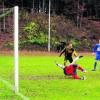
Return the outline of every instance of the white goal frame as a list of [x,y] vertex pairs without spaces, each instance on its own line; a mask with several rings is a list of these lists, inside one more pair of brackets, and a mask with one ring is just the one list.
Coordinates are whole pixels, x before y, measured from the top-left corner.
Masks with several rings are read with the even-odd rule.
[[14,89],[15,93],[18,93],[19,91],[19,70],[18,72],[19,68],[19,60],[18,62],[19,57],[18,48],[19,48],[18,43],[19,45],[18,39],[19,41],[18,37],[19,29],[19,24],[18,26],[19,22],[18,24],[19,16],[19,10],[18,6],[15,6],[14,9]]

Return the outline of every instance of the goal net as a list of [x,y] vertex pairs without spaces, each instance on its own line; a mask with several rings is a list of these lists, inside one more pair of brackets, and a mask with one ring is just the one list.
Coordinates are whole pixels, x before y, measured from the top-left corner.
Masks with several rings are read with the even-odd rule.
[[0,9],[0,81],[1,81],[0,83],[3,83],[9,86],[9,84],[6,84],[7,82],[11,84],[12,88],[15,92],[18,92],[19,88],[18,90],[18,6],[16,6],[12,8],[4,8]]

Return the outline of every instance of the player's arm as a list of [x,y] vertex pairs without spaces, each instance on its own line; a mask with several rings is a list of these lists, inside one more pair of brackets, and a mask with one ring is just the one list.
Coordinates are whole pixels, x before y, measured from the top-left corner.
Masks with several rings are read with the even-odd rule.
[[81,57],[82,59],[83,55],[78,55],[76,51],[74,50],[73,54],[76,59],[79,57],[80,59]]
[[86,70],[80,66],[77,66],[77,70],[78,69],[83,72],[86,72]]
[[93,52],[96,52],[97,50],[97,45],[93,48]]
[[78,56],[74,58],[72,63],[68,64],[71,65],[75,64],[77,60],[83,57],[84,56]]
[[59,56],[60,57],[65,51],[65,47],[61,52]]
[[78,56],[75,50],[74,49],[73,54],[76,58]]

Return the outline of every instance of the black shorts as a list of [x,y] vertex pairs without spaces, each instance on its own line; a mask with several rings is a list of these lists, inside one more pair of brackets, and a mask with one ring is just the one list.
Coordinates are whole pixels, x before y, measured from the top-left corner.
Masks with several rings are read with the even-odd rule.
[[73,62],[73,58],[71,57],[65,57],[65,59],[63,60],[67,61],[68,60],[71,64]]

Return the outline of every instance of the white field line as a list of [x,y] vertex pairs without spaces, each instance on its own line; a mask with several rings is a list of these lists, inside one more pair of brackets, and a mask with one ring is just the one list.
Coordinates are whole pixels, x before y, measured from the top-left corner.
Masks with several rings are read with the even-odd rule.
[[[5,80],[0,77],[0,81],[13,91],[14,91],[14,86],[9,83],[9,82]],[[18,93],[15,94],[19,96],[23,99],[21,100],[29,100],[29,98],[25,96],[21,93],[20,92]]]

